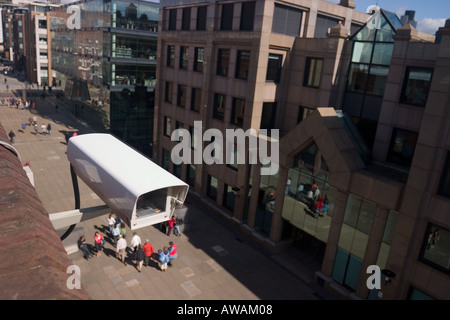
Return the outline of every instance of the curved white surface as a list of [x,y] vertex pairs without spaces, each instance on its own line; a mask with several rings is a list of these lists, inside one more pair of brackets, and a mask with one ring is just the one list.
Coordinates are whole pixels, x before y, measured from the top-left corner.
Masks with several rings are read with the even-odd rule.
[[[67,156],[77,175],[116,213],[133,229],[139,228],[168,220],[172,214],[174,207],[172,203],[174,198],[183,204],[188,191],[188,185],[115,137],[109,134],[94,133],[75,136],[70,138],[68,142]],[[161,209],[160,213],[140,217],[136,216],[136,205],[138,198],[142,195],[160,189],[167,189],[166,207]]]

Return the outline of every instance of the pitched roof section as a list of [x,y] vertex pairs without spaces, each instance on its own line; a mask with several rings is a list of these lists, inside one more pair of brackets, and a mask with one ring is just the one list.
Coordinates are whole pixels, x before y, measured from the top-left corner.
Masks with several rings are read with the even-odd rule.
[[[280,159],[287,159],[292,162],[294,157],[300,152],[305,149],[314,141],[321,152],[322,156],[330,171],[330,184],[338,188],[347,189],[350,183],[352,171],[356,171],[365,167],[358,150],[348,134],[342,122],[339,118],[334,108],[319,108],[310,115],[280,140]],[[292,167],[292,163],[280,163],[287,168]]]
[[[89,299],[87,293],[82,289],[69,289],[66,284],[68,279],[72,274],[66,273],[67,269],[72,263],[49,219],[48,213],[44,208],[34,188],[31,184],[16,154],[0,144],[0,227],[2,231],[0,235],[0,280],[1,286],[0,299],[4,300],[13,299],[23,300],[62,299]],[[8,141],[6,133],[0,122],[0,141]]]

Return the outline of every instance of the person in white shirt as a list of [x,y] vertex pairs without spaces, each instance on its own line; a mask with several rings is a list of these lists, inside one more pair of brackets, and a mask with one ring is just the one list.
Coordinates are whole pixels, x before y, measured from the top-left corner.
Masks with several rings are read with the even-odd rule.
[[132,247],[134,252],[135,252],[140,244],[142,244],[141,238],[138,236],[136,232],[134,232],[130,243],[130,247]]
[[119,241],[118,239],[116,250],[118,260],[119,258],[126,266],[125,260],[127,244],[126,240],[124,239],[122,235],[119,235]]

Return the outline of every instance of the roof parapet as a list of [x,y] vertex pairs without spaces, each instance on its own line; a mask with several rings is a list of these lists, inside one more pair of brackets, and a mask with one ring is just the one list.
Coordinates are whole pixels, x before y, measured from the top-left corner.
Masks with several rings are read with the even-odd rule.
[[408,23],[399,28],[396,33],[392,38],[396,41],[401,41],[422,42],[434,42],[435,40],[435,35],[420,31],[416,29],[410,24]]

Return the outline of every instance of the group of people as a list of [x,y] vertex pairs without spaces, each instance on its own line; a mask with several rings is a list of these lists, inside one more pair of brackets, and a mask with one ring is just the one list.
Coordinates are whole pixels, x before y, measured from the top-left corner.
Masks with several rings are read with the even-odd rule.
[[167,221],[168,230],[167,235],[170,237],[174,232],[175,236],[181,236],[181,232],[179,228],[179,226],[183,223],[183,219],[179,219],[174,215],[173,214],[172,218]]
[[35,107],[35,101],[34,103],[32,99],[27,100],[23,100],[20,98],[10,97],[12,98],[6,98],[2,97],[0,100],[1,105],[4,106],[14,107],[18,109],[22,109],[26,110],[29,109],[34,109]]
[[[45,135],[46,134],[52,135],[51,134],[51,132],[52,128],[50,123],[46,124],[42,124],[41,127],[41,133]],[[38,131],[38,126],[36,122],[34,125],[35,135],[37,135],[39,130]]]
[[[141,273],[143,266],[149,266],[152,259],[156,260],[159,264],[161,272],[166,272],[168,266],[172,266],[172,261],[178,257],[177,246],[172,240],[167,245],[155,252],[154,247],[147,238],[144,244],[137,232],[133,232],[133,237],[131,238],[129,246],[126,240],[126,228],[124,222],[114,214],[110,214],[107,218],[107,222],[109,227],[109,231],[111,239],[116,249],[116,256],[122,263],[126,265],[125,259],[127,255],[127,250],[129,247],[132,251],[132,259],[136,265],[136,269]],[[101,254],[106,241],[100,232],[96,231],[94,236],[95,250],[95,254],[98,258]],[[83,252],[84,258],[88,260],[95,255],[91,253],[91,252],[84,236],[80,236],[78,243],[79,247]]]

